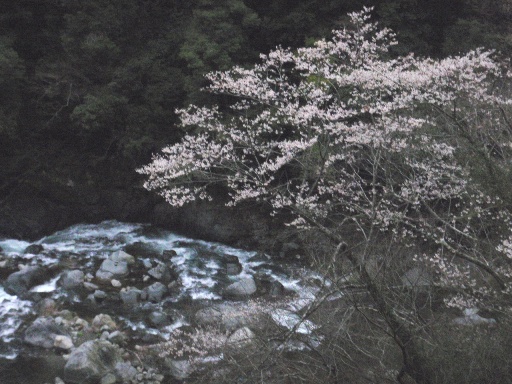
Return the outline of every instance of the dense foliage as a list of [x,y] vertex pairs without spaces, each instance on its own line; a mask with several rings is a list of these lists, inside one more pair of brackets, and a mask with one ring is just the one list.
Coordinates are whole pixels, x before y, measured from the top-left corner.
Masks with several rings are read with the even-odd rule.
[[351,26],[333,33],[333,39],[317,41],[313,46],[294,50],[279,48],[261,56],[262,61],[251,68],[236,66],[229,70],[210,73],[208,90],[216,94],[228,95],[236,99],[228,108],[191,106],[181,112],[181,124],[191,131],[178,143],[167,147],[139,172],[148,176],[145,188],[159,192],[170,204],[177,206],[199,199],[212,199],[211,187],[221,183],[230,195],[230,204],[255,200],[269,204],[275,213],[290,212],[296,228],[322,232],[337,248],[332,257],[338,263],[344,258],[352,264],[357,281],[365,287],[403,354],[403,371],[420,383],[433,383],[435,374],[427,360],[415,316],[390,299],[391,281],[382,281],[370,272],[371,260],[383,266],[392,253],[376,261],[376,254],[366,251],[382,233],[391,246],[427,244],[424,253],[409,256],[403,263],[415,263],[435,276],[435,285],[451,293],[444,295],[445,306],[474,311],[482,309],[502,312],[507,318],[510,314],[512,235],[510,228],[512,217],[502,198],[483,184],[463,154],[473,148],[484,152],[483,156],[498,165],[494,170],[510,168],[511,153],[508,115],[512,102],[508,88],[512,76],[509,68],[492,58],[492,53],[478,49],[459,56],[452,56],[439,60],[417,58],[412,54],[390,58],[390,48],[396,45],[394,33],[371,22],[368,8],[362,12],[349,14]]
[[[80,159],[76,166],[94,170],[96,165],[107,160],[127,164],[127,171],[167,143],[177,141],[183,134],[175,125],[177,118],[173,111],[191,102],[216,100],[199,92],[204,83],[203,74],[215,70],[224,70],[236,64],[243,65],[254,63],[259,52],[268,52],[277,45],[297,47],[328,35],[332,29],[343,24],[346,12],[363,6],[361,1],[254,1],[250,0],[138,1],[117,0],[99,1],[22,0],[1,2],[0,11],[0,131],[3,185],[23,174],[43,170],[54,177],[56,172],[77,173],[71,169],[64,172],[65,164]],[[509,49],[510,3],[502,1],[475,2],[470,0],[422,2],[410,0],[375,1],[376,15],[383,24],[397,30],[401,53],[412,51],[422,55],[439,56],[485,44],[487,48]]]

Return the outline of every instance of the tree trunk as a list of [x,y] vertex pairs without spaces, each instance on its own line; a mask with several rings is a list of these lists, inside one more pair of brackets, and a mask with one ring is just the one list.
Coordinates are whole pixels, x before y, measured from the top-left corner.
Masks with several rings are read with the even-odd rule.
[[368,272],[365,265],[358,260],[350,251],[347,251],[348,259],[357,269],[361,280],[374,301],[380,314],[384,317],[384,319],[393,333],[394,339],[402,351],[403,365],[399,378],[405,374],[409,375],[418,384],[433,384],[432,378],[431,369],[427,358],[421,348],[423,342],[416,336],[412,332],[407,324],[397,316],[392,306],[388,304],[383,293]]

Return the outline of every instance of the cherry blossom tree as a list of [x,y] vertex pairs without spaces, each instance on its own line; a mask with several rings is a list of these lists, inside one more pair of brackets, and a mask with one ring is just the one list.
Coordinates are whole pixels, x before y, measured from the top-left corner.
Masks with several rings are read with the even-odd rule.
[[412,326],[389,302],[368,269],[368,255],[356,252],[344,234],[347,228],[356,228],[363,241],[384,234],[397,244],[424,242],[430,245],[431,253],[416,255],[416,260],[431,269],[438,284],[452,289],[446,303],[460,308],[490,306],[508,311],[502,304],[511,293],[512,235],[510,213],[498,195],[492,195],[476,177],[465,156],[469,147],[479,151],[490,162],[505,168],[510,157],[512,140],[501,132],[512,131],[506,116],[512,101],[503,90],[511,76],[506,67],[494,59],[491,51],[479,50],[441,60],[418,58],[412,55],[394,58],[389,48],[397,43],[393,32],[370,21],[370,8],[350,15],[351,26],[334,32],[331,40],[320,40],[313,46],[294,50],[279,48],[261,57],[261,63],[251,68],[235,67],[227,71],[208,74],[208,91],[231,96],[233,101],[229,107],[190,107],[180,111],[182,126],[190,131],[178,144],[166,147],[147,165],[137,171],[148,176],[144,188],[156,191],[172,205],[179,206],[198,199],[212,199],[212,186],[222,184],[229,195],[229,206],[251,199],[269,204],[276,215],[285,210],[293,215],[291,226],[314,229],[321,232],[336,245],[334,257],[349,260],[384,318],[403,354],[404,371],[419,383],[430,383],[429,373]]

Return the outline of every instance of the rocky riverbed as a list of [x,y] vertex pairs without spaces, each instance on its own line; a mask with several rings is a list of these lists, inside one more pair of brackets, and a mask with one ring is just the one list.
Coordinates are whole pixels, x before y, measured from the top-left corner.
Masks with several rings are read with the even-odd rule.
[[318,277],[295,262],[278,262],[266,254],[237,249],[220,244],[194,240],[146,225],[108,221],[94,225],[76,225],[33,243],[8,239],[0,240],[0,383],[11,383],[153,383],[178,382],[187,378],[204,365],[211,365],[222,360],[225,348],[246,348],[263,328],[290,329],[314,341],[315,325],[300,318],[297,314],[310,303],[318,289]]

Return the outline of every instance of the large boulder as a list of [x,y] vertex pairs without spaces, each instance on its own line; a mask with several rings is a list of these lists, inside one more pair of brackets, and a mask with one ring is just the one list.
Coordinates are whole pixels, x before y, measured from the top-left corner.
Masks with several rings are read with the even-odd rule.
[[226,287],[223,293],[224,297],[230,299],[242,299],[247,298],[254,294],[257,289],[255,281],[251,276],[247,276],[241,278],[236,282]]
[[221,203],[221,195],[215,202],[199,201],[193,202],[183,207],[177,208],[163,202],[155,206],[152,215],[151,222],[165,228],[171,228],[206,240],[217,241],[229,244],[241,244],[250,245],[260,243],[263,236],[267,236],[270,232],[270,226],[272,219],[266,207],[262,206],[256,208],[252,206],[249,208],[243,203],[235,207],[227,207]]
[[41,267],[37,266],[29,266],[17,272],[12,273],[7,279],[4,285],[4,288],[6,292],[12,295],[22,296],[27,293],[29,289],[46,281],[50,279],[51,276],[49,276],[48,271]]
[[116,371],[116,366],[123,361],[120,349],[110,342],[102,340],[95,340],[86,342],[73,351],[70,355],[64,369],[64,379],[66,383],[87,384],[99,383],[102,378],[108,374]]
[[96,273],[96,278],[103,281],[110,281],[113,279],[123,277],[129,273],[128,264],[125,260],[116,261],[111,259],[105,259],[102,263],[99,269]]
[[69,337],[69,334],[65,328],[55,322],[53,318],[45,317],[39,317],[26,330],[23,337],[24,342],[31,345],[48,349],[55,347],[55,341],[58,336],[62,336]]

